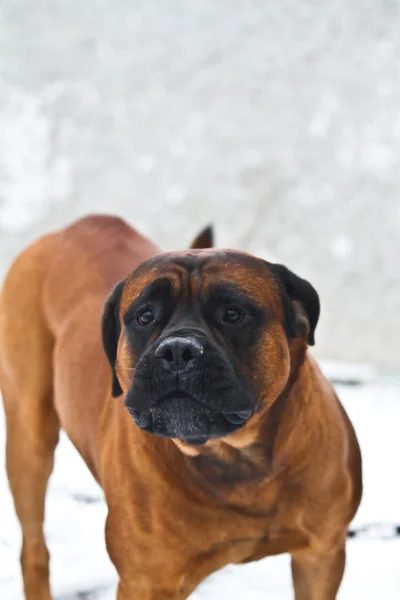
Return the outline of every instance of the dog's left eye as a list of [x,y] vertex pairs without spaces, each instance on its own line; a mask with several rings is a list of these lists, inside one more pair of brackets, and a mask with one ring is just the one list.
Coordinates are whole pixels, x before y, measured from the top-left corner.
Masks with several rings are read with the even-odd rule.
[[225,323],[229,323],[234,324],[238,323],[242,321],[244,317],[244,313],[238,309],[234,307],[228,307],[225,311],[225,312],[222,318],[222,322]]
[[154,316],[152,310],[148,308],[145,309],[144,309],[137,315],[136,319],[139,325],[141,326],[145,326],[149,324],[154,321]]

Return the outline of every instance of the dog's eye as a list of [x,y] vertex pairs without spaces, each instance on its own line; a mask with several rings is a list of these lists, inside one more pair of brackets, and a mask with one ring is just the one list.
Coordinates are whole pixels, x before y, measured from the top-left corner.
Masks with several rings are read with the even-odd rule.
[[244,314],[238,309],[234,307],[228,307],[225,311],[225,312],[222,318],[222,322],[225,323],[229,323],[236,324],[242,321],[244,317]]
[[139,325],[141,326],[145,326],[149,324],[153,321],[154,321],[154,316],[152,310],[148,308],[145,308],[147,309],[143,309],[137,316],[136,319]]

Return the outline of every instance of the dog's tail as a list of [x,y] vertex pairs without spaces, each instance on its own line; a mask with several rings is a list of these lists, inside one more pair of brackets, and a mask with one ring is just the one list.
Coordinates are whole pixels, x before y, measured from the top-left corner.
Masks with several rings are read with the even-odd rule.
[[192,242],[190,246],[191,249],[199,249],[214,248],[214,229],[212,225],[208,225],[208,226],[202,229]]

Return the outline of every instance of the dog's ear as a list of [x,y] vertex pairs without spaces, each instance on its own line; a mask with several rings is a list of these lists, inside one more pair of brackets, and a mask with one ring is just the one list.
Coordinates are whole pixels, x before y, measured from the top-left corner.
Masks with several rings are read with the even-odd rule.
[[304,315],[307,319],[308,323],[308,335],[307,340],[309,345],[315,345],[315,331],[318,321],[320,313],[320,306],[319,297],[313,286],[307,281],[299,277],[282,265],[272,263],[271,267],[273,272],[279,279],[282,285],[283,289],[285,308],[285,316],[289,332],[294,336],[304,335],[304,330],[305,326],[304,319]]
[[115,397],[119,396],[123,393],[116,373],[116,362],[118,342],[120,334],[119,307],[124,283],[123,281],[116,285],[105,303],[102,319],[102,338],[104,350],[112,369],[112,396]]
[[213,226],[209,225],[202,230],[195,238],[192,242],[190,246],[191,249],[200,249],[213,248],[214,244],[214,233]]

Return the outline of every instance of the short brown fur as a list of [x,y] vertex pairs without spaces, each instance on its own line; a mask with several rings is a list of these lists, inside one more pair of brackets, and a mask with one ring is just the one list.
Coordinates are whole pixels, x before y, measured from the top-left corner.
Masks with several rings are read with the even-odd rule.
[[[60,426],[66,431],[103,489],[109,510],[106,527],[107,549],[119,575],[118,600],[184,600],[206,576],[229,563],[244,563],[281,552],[290,552],[296,600],[334,600],[344,571],[346,527],[355,513],[361,497],[361,458],[354,431],[332,388],[306,350],[305,339],[295,338],[288,347],[277,319],[257,349],[257,371],[268,385],[268,394],[261,409],[244,428],[226,438],[211,440],[198,449],[180,441],[151,436],[136,427],[121,400],[111,398],[110,370],[102,349],[100,324],[104,303],[113,286],[142,262],[158,254],[161,250],[118,218],[92,215],[57,233],[43,237],[18,256],[6,278],[0,301],[0,380],[7,420],[7,472],[23,534],[21,559],[26,600],[50,600],[47,550],[43,534],[44,500]],[[255,289],[245,264],[240,270],[227,269],[227,276],[255,297],[268,293],[278,316],[283,310],[275,289]],[[122,339],[120,344],[117,369],[122,388],[126,391],[134,361]],[[121,317],[139,288],[153,280],[151,268],[132,284],[126,284],[121,305]],[[202,248],[206,242],[202,235],[195,245]]]

